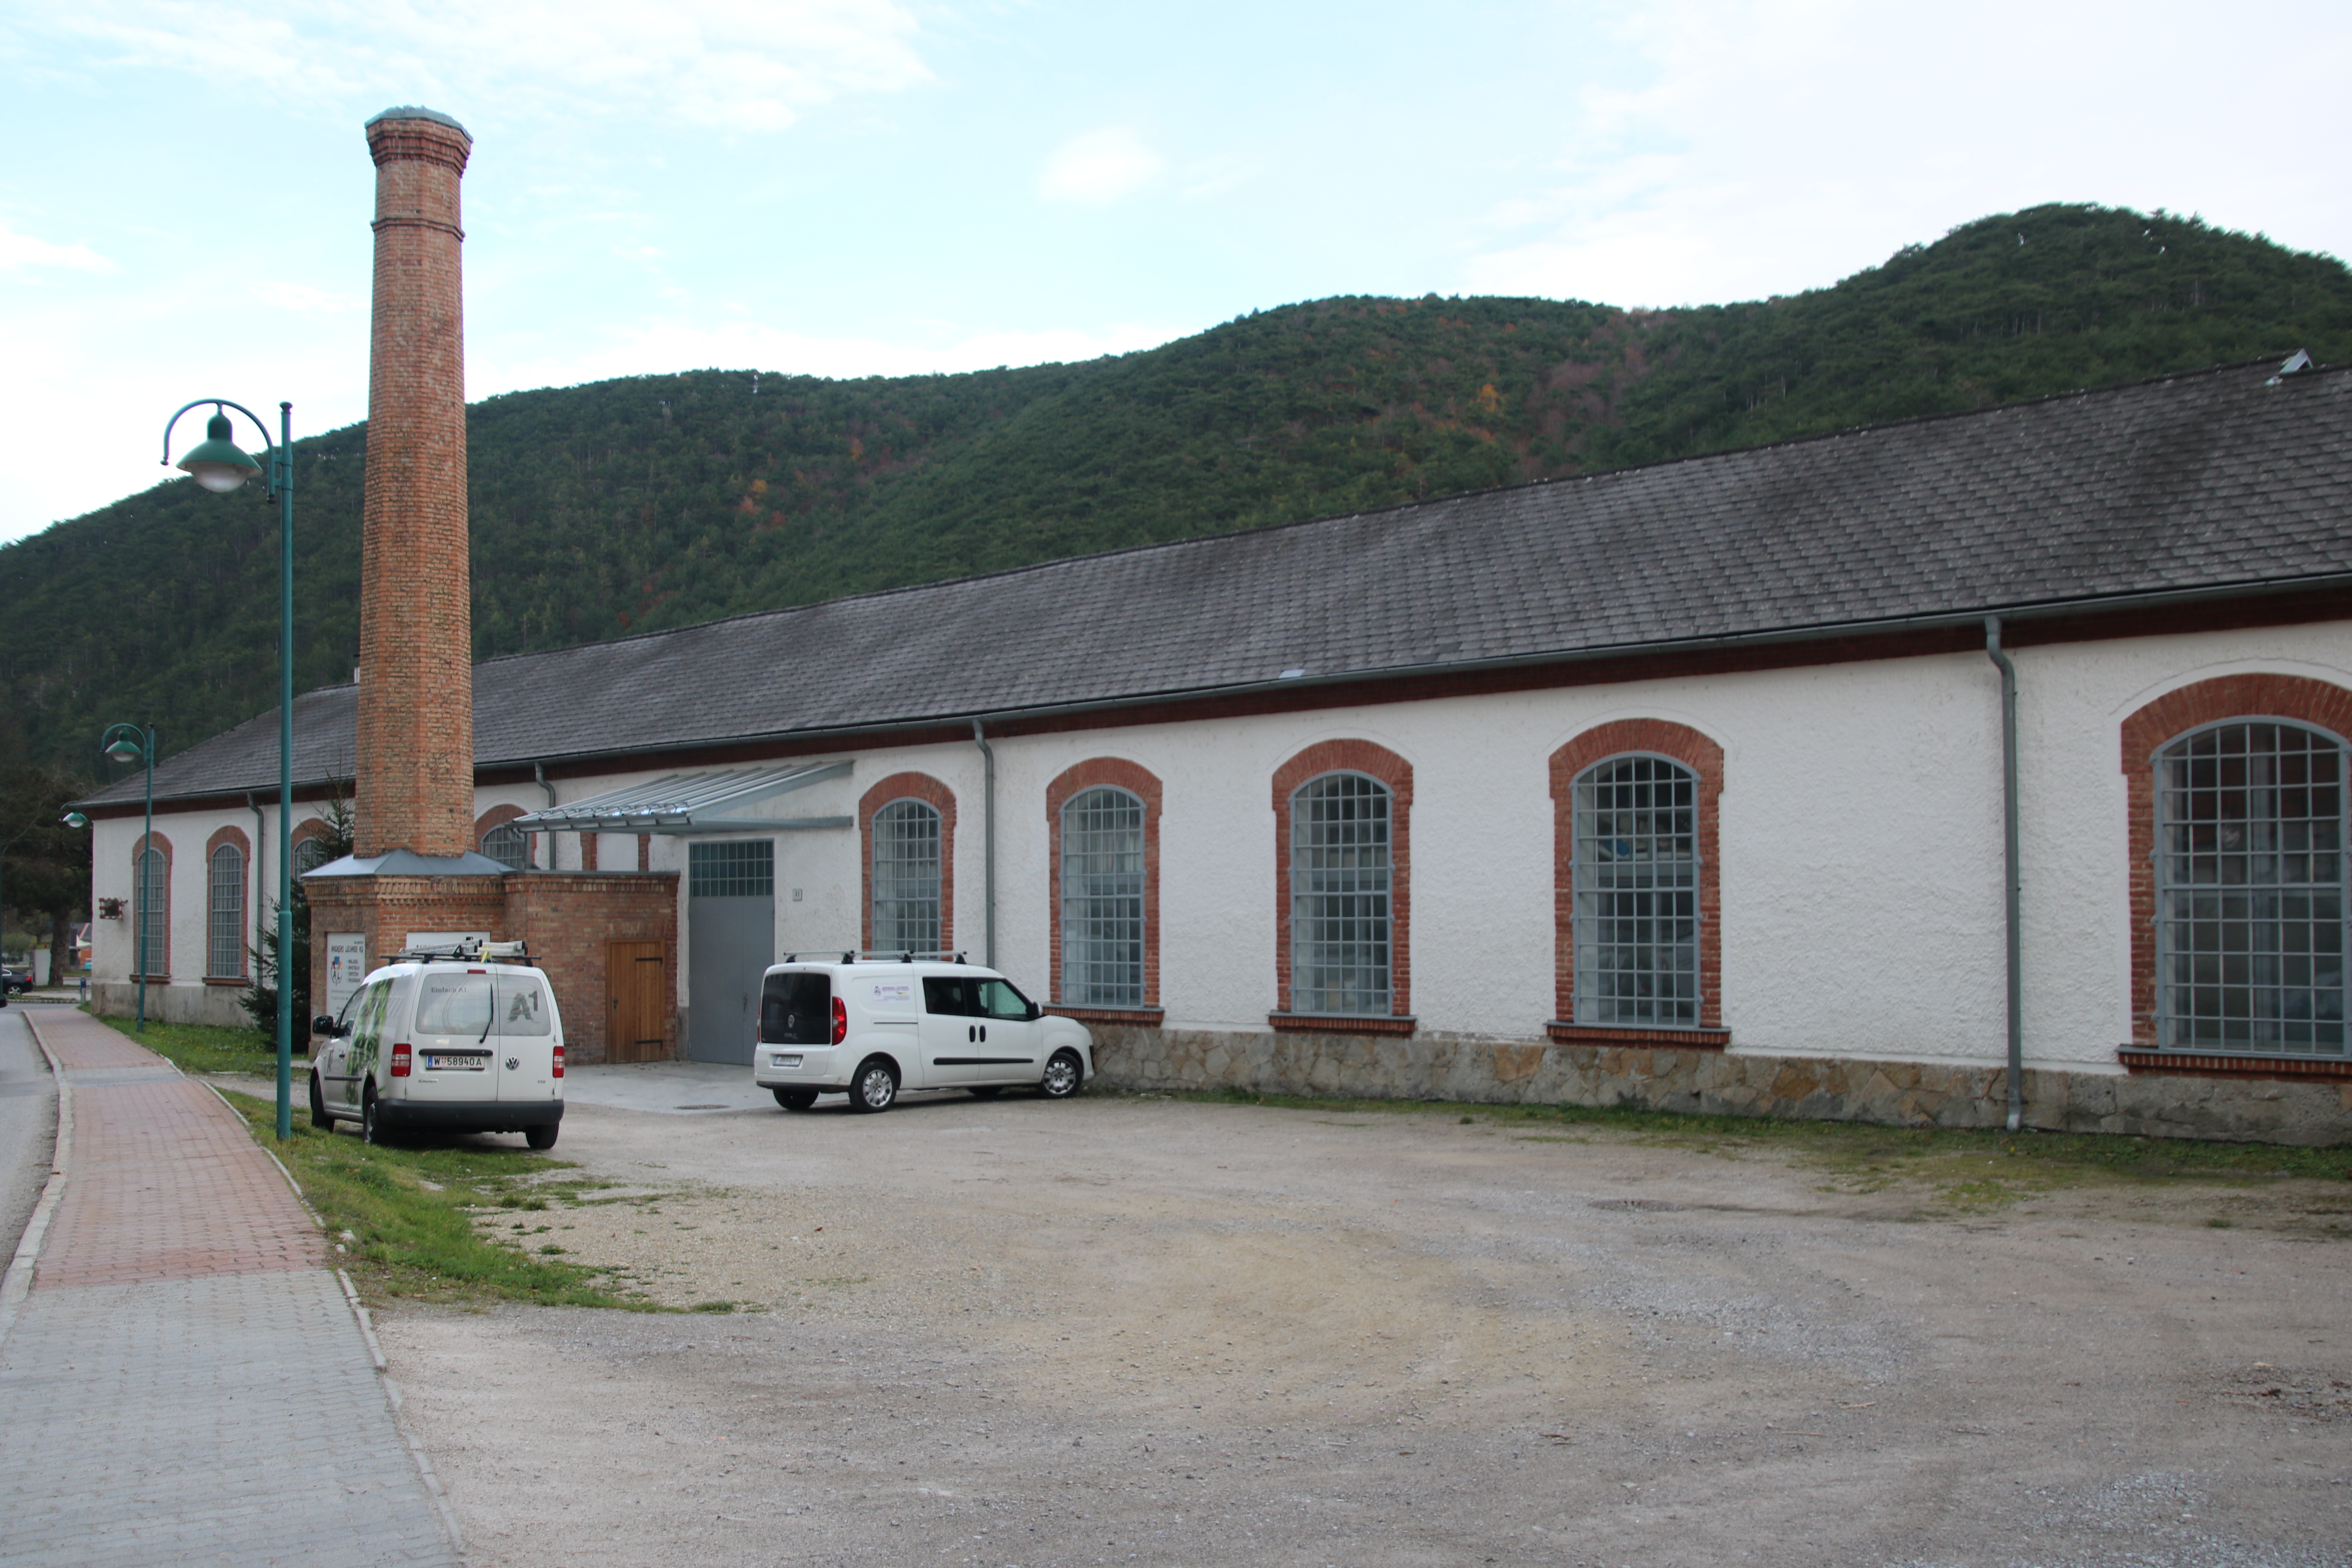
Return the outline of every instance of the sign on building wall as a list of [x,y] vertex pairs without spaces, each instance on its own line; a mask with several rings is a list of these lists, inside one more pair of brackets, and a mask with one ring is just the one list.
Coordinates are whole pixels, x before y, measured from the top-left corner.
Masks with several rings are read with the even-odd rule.
[[367,970],[364,936],[360,933],[331,933],[326,936],[327,969],[325,1013],[340,1018],[345,1005],[357,991]]

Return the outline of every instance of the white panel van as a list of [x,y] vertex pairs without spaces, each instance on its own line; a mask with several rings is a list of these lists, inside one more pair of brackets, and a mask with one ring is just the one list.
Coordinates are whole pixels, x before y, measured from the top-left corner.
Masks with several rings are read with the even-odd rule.
[[902,1090],[961,1089],[984,1099],[1009,1088],[1028,1088],[1056,1100],[1076,1093],[1092,1075],[1091,1033],[1076,1020],[1046,1016],[1002,973],[961,962],[877,958],[818,961],[793,957],[763,974],[753,1076],[786,1110],[807,1110],[821,1094],[844,1093],[856,1111],[886,1110]]
[[563,1111],[564,1042],[555,995],[545,973],[530,963],[478,959],[397,960],[368,973],[338,1018],[318,1017],[310,1095],[312,1125],[329,1130],[340,1120],[356,1121],[366,1141],[379,1143],[404,1131],[521,1132],[532,1150],[554,1146]]

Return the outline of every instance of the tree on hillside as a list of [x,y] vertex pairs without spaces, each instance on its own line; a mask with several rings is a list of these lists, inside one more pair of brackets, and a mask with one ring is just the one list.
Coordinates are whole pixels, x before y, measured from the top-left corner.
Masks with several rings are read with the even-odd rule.
[[0,919],[10,910],[47,921],[53,977],[61,977],[70,965],[74,921],[87,916],[91,868],[89,830],[66,826],[60,819],[73,800],[89,791],[89,782],[55,769],[22,764],[0,768]]

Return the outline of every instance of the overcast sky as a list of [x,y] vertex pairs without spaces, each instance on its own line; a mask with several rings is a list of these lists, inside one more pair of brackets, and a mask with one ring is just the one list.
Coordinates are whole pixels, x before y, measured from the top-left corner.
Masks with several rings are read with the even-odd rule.
[[1519,293],[1653,305],[1732,300],[1822,285],[1977,216],[2056,199],[2165,208],[2351,257],[2352,5],[1981,0],[1966,7],[1788,0],[1455,4],[961,0],[0,0],[0,429],[51,457],[0,489],[0,541],[23,535],[155,482],[163,416],[198,395],[294,405],[299,436],[364,416],[372,177],[360,124],[386,105],[417,102],[456,115],[477,138],[465,188],[468,395],[712,364],[839,376],[956,370],[1125,352],[1196,331],[1250,310],[1339,293]]

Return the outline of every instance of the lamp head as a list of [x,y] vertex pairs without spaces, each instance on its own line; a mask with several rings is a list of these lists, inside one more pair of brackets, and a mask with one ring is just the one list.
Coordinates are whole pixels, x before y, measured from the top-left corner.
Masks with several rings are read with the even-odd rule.
[[66,826],[76,828],[87,827],[89,824],[89,819],[83,814],[77,811],[65,814],[60,820]]
[[216,410],[207,424],[206,439],[189,451],[176,466],[193,476],[202,487],[216,493],[230,493],[261,472],[259,465],[233,443],[230,418]]
[[105,754],[115,761],[127,763],[143,761],[144,752],[136,741],[127,735],[118,739],[106,749]]

